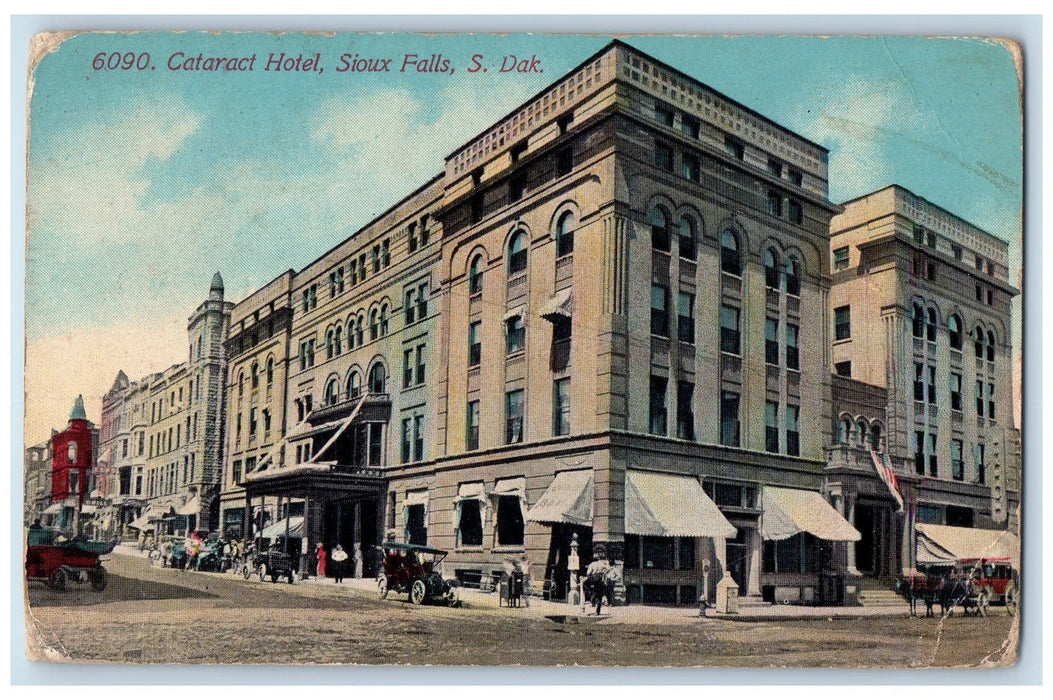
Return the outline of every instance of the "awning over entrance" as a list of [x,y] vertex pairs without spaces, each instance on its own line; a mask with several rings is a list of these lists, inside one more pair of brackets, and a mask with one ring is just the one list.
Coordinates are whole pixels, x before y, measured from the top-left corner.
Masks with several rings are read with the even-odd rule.
[[764,486],[763,491],[763,515],[761,519],[761,537],[766,540],[783,540],[802,532],[807,532],[820,539],[831,541],[857,541],[861,539],[861,534],[830,505],[819,492]]
[[56,515],[62,512],[63,505],[60,503],[55,503],[47,507],[43,512],[44,515]]
[[[918,535],[918,563],[948,563],[959,560],[970,559],[1005,559],[1017,564],[1019,553],[1019,539],[1014,533],[1007,531],[957,527],[924,523],[917,523],[916,528]],[[923,559],[923,554],[932,560]]]
[[259,536],[266,539],[271,539],[285,536],[287,526],[289,538],[304,538],[304,520],[303,516],[293,516],[290,518],[285,518],[265,527]]
[[536,503],[527,513],[527,520],[545,523],[567,523],[578,525],[591,526],[594,495],[593,469],[558,472],[552,483]]
[[560,319],[569,319],[573,316],[574,304],[573,292],[572,288],[567,288],[557,293],[543,305],[539,315],[546,320],[553,322]]
[[175,509],[175,514],[183,516],[195,515],[199,513],[201,509],[200,497],[195,495],[181,506]]
[[627,534],[658,536],[707,537],[733,538],[738,531],[724,516],[716,505],[706,494],[697,479],[691,476],[627,470],[625,494],[625,530]]

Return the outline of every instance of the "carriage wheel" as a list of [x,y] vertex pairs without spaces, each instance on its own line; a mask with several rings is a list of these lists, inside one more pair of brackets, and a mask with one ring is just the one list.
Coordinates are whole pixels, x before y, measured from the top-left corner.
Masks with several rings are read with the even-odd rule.
[[991,588],[986,588],[981,589],[977,596],[977,614],[987,618],[988,615],[988,611],[991,595]]
[[103,567],[98,566],[89,573],[89,577],[92,589],[96,591],[103,591],[107,586],[108,580],[107,573]]
[[1005,597],[1005,603],[1008,613],[1015,616],[1017,614],[1019,606],[1019,593],[1015,586],[1011,586],[1006,590]]
[[427,592],[425,583],[423,579],[418,579],[413,582],[410,592],[410,601],[416,605],[420,605],[424,603],[427,597]]
[[58,591],[62,591],[65,590],[68,579],[68,575],[64,569],[60,567],[55,570],[50,576],[48,581],[51,588]]
[[247,562],[242,565],[241,570],[242,575],[245,580],[248,580],[252,573],[251,568]]
[[267,566],[265,563],[261,563],[257,569],[258,577],[260,582],[264,582],[266,578],[267,574]]
[[388,595],[389,591],[387,580],[386,576],[382,575],[378,577],[377,581],[379,597],[382,599],[386,599]]

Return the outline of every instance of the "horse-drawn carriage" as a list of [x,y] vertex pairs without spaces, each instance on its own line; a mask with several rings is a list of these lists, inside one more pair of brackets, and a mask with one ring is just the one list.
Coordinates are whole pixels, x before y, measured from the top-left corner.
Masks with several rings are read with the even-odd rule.
[[1010,614],[1016,614],[1018,601],[1018,580],[1015,570],[1006,562],[998,562],[981,559],[961,560],[954,566],[929,566],[925,572],[914,570],[897,581],[897,589],[909,599],[912,614],[917,614],[917,602],[925,604],[926,616],[933,617],[935,605],[940,605],[941,615],[952,615],[955,607],[961,607],[964,614],[987,616],[990,605],[1000,603],[1004,604]]
[[378,546],[382,559],[377,581],[380,598],[386,598],[389,592],[403,593],[408,594],[411,602],[418,605],[431,601],[441,601],[450,606],[456,606],[459,602],[456,580],[443,578],[436,568],[447,555],[446,551],[426,546],[391,542],[385,542]]

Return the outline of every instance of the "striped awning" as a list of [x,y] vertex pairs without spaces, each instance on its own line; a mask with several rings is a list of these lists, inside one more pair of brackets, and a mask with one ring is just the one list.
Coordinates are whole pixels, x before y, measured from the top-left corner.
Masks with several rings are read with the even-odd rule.
[[288,527],[288,536],[291,538],[303,538],[304,532],[304,516],[293,516],[290,518],[284,518],[264,528],[259,536],[266,539],[272,539],[286,536]]
[[593,517],[594,483],[592,469],[558,472],[552,483],[527,514],[527,520],[545,523],[566,523],[591,526]]
[[1001,559],[1017,562],[1019,555],[1019,539],[1016,534],[1006,530],[992,530],[949,526],[924,523],[917,523],[916,527],[919,545],[919,561],[922,561],[922,551],[940,557],[940,561],[948,561],[970,559]]
[[697,478],[685,475],[631,470],[627,470],[625,486],[625,533],[649,536],[711,537],[734,538],[738,531],[724,516],[704,491]]
[[762,504],[761,535],[764,540],[783,540],[805,531],[820,539],[831,541],[858,541],[862,535],[826,501],[819,492],[766,486],[763,489]]

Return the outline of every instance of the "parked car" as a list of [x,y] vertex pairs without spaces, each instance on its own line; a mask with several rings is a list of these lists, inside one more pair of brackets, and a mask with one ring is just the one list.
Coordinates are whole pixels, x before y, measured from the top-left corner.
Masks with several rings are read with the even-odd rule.
[[422,545],[388,542],[384,542],[377,548],[381,551],[382,561],[377,581],[380,598],[385,598],[392,592],[408,595],[411,603],[418,605],[428,602],[441,602],[451,606],[459,605],[458,584],[455,579],[444,579],[436,569],[446,555],[446,551]]

